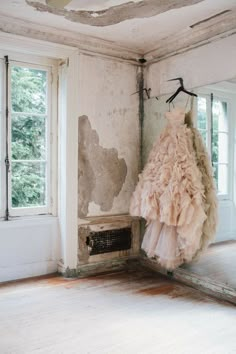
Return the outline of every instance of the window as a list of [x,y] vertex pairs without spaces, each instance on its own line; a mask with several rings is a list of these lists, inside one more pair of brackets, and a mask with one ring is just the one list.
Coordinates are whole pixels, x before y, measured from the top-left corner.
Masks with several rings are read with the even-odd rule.
[[230,174],[229,157],[229,141],[230,143],[229,134],[229,101],[225,98],[221,98],[212,94],[208,95],[199,95],[197,102],[197,126],[204,140],[208,150],[212,163],[218,194],[225,199],[229,197],[229,185],[230,187],[229,178]]
[[[55,70],[52,66],[16,61],[10,59],[8,68],[2,59],[1,73],[8,73],[8,80],[0,73],[1,86],[2,92],[5,92],[5,107],[1,104],[0,114],[1,120],[1,134],[3,143],[1,146],[1,208],[3,216],[9,212],[9,216],[31,215],[51,213],[52,207],[52,172],[51,168],[53,135],[53,117],[55,114],[55,107],[53,108],[52,95],[56,85],[52,85],[52,74]],[[9,158],[9,168],[7,172],[6,159]],[[8,118],[7,116],[6,109],[8,109]]]
[[4,175],[5,171],[4,164],[4,160],[5,156],[4,151],[5,146],[4,141],[5,141],[4,137],[5,129],[4,130],[5,125],[3,107],[3,98],[4,100],[3,93],[4,73],[4,62],[1,58],[0,61],[0,124],[0,175],[0,197],[1,195],[0,202],[0,217],[4,215],[4,211],[5,203],[4,204],[5,196],[5,186]]

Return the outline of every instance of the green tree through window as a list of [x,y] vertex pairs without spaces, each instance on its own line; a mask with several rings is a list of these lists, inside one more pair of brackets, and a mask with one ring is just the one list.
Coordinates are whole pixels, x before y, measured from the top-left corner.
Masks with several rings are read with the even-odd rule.
[[47,71],[18,66],[11,67],[11,184],[12,208],[43,206],[46,204],[46,180],[47,158],[46,154],[47,146],[47,85]]

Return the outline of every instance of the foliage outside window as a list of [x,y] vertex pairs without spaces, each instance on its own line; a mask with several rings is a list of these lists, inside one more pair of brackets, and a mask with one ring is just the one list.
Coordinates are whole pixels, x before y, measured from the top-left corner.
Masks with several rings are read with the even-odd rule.
[[46,170],[47,166],[46,145],[46,132],[47,76],[47,72],[40,70],[17,66],[13,66],[11,72],[11,182],[12,208],[22,207],[46,206]]

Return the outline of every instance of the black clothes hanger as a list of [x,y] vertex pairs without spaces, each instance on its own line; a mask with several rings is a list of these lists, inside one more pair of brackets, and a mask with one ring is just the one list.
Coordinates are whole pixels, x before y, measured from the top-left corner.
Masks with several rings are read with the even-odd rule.
[[176,97],[180,92],[183,92],[189,95],[197,97],[197,95],[195,93],[188,91],[184,88],[183,80],[180,76],[180,78],[176,78],[168,80],[169,81],[171,81],[178,80],[180,84],[179,88],[177,89],[175,93],[166,100],[166,103],[171,103]]

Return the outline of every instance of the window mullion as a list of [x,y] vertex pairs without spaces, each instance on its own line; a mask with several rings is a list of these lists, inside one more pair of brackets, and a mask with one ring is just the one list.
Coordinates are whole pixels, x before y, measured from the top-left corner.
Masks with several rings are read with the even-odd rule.
[[42,113],[42,114],[31,112],[12,112],[12,116],[13,115],[21,116],[19,115],[26,116],[31,116],[38,117],[36,116],[41,117],[46,117],[47,115],[47,113]]
[[12,162],[15,163],[45,163],[48,161],[44,159],[40,160],[32,159],[33,160],[18,159],[20,160],[16,159],[17,160],[12,159]]
[[212,157],[213,145],[212,147],[213,141],[213,93],[211,93],[210,96],[210,103],[209,107],[210,109],[208,121],[209,126],[208,130],[209,138],[209,152],[211,161],[212,161]]

